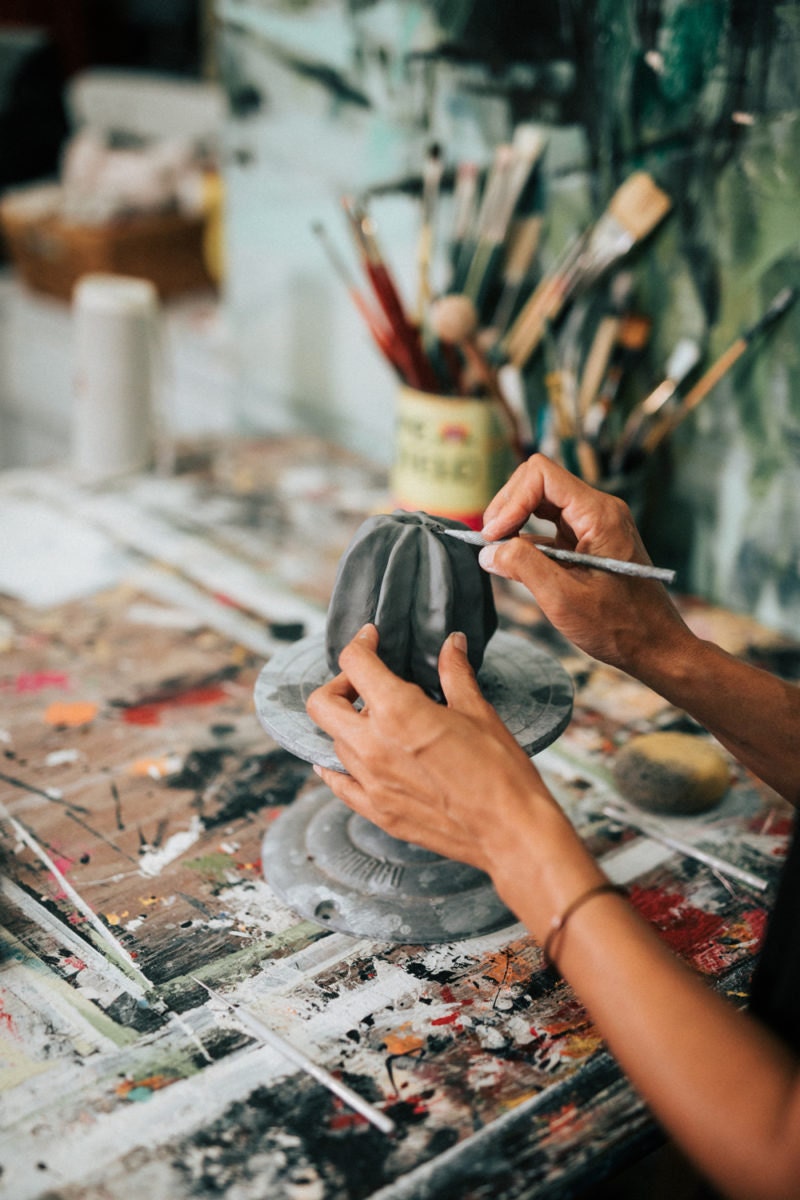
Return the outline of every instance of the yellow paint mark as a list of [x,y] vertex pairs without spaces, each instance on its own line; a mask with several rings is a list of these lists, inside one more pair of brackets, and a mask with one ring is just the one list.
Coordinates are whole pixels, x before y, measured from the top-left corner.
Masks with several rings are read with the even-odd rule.
[[108,913],[104,914],[106,920],[109,925],[114,926],[119,925],[121,921],[128,917],[129,913],[126,911],[121,914],[113,913]]
[[563,1058],[583,1060],[602,1046],[602,1039],[597,1031],[592,1028],[584,1032],[573,1035],[568,1035],[561,1051]]
[[502,1107],[505,1111],[513,1109],[539,1094],[536,1090],[523,1093],[516,1097],[503,1100]]
[[[392,1055],[412,1053],[424,1047],[424,1039],[411,1031],[410,1022],[406,1022],[395,1031],[384,1035],[382,1039],[388,1054]],[[410,1031],[404,1034],[404,1030]]]
[[44,718],[49,725],[75,727],[86,724],[92,721],[99,711],[99,705],[89,701],[75,701],[69,702],[57,701],[50,704],[46,710]]

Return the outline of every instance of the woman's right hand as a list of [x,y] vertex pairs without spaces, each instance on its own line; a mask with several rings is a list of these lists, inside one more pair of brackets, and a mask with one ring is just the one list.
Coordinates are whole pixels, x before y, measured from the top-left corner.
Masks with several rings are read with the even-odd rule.
[[523,583],[530,591],[548,619],[572,642],[594,657],[640,677],[654,656],[670,653],[678,640],[691,636],[662,584],[651,580],[610,574],[549,559],[535,548],[542,541],[565,549],[643,563],[650,561],[628,506],[622,500],[589,486],[543,455],[535,454],[517,469],[486,510],[482,534],[490,541],[517,534],[531,515],[553,522],[557,533],[553,539],[525,535],[481,550],[480,563],[487,571]]

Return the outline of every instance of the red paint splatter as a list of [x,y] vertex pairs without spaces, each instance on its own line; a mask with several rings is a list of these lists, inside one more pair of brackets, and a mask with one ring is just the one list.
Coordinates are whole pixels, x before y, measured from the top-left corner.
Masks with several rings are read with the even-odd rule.
[[124,719],[126,723],[147,726],[159,725],[162,713],[170,709],[217,703],[226,698],[226,692],[219,684],[210,686],[193,688],[161,700],[135,705],[124,710]]
[[458,1004],[462,1007],[472,1005],[475,1001],[471,998],[467,998],[460,1000],[456,997],[449,985],[446,984],[441,987],[441,998],[445,1003],[454,1004]]
[[336,1130],[349,1129],[355,1126],[367,1125],[367,1119],[358,1113],[350,1112],[341,1112],[333,1115],[330,1120],[329,1125],[330,1129],[336,1131]]
[[86,963],[77,956],[71,955],[62,959],[62,965],[64,966],[73,968],[77,972],[86,969]]
[[10,1034],[15,1034],[15,1032],[12,1015],[6,1012],[2,1005],[2,1001],[0,1001],[0,1022]]
[[702,958],[704,970],[716,970],[725,962],[726,947],[713,945],[725,926],[725,919],[719,915],[699,909],[688,903],[680,892],[671,892],[659,887],[645,888],[633,884],[630,889],[631,902],[644,918],[653,924],[663,939],[675,953],[699,966],[698,960]]
[[444,1016],[437,1018],[433,1018],[431,1021],[431,1025],[435,1026],[439,1026],[456,1023],[459,1018],[459,1013],[455,1011]]
[[70,682],[68,675],[62,672],[42,672],[24,672],[19,674],[14,681],[4,680],[0,686],[5,690],[13,690],[18,694],[35,694],[42,690],[50,688],[59,688],[63,690],[69,690]]
[[243,606],[237,601],[226,593],[218,592],[212,593],[213,599],[224,606],[244,611]]
[[773,837],[789,837],[792,831],[794,819],[792,815],[777,816],[774,810],[769,810],[765,815],[763,811],[756,814],[747,824],[748,830],[753,833]]

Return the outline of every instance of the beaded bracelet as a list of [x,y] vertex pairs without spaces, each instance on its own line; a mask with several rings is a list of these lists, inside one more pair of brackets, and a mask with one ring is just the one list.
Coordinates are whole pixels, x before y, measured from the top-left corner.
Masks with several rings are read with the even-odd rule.
[[597,895],[605,893],[615,893],[627,897],[627,892],[625,888],[610,882],[605,882],[589,888],[568,905],[562,914],[553,918],[543,945],[543,955],[546,965],[556,967],[551,951],[555,940],[562,933],[569,918],[590,899]]

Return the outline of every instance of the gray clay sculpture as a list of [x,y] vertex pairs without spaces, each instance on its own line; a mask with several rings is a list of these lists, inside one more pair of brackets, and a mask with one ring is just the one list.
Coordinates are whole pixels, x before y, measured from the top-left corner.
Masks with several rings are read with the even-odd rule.
[[467,637],[469,659],[476,674],[480,670],[486,645],[498,626],[490,578],[479,566],[476,547],[440,533],[442,528],[467,529],[463,523],[418,512],[398,511],[369,518],[361,524],[339,564],[327,618],[326,655],[330,671],[337,673],[339,653],[366,622],[375,624],[379,632],[379,656],[395,674],[422,687],[430,696],[442,700],[437,661],[443,643],[451,632],[461,630]]

